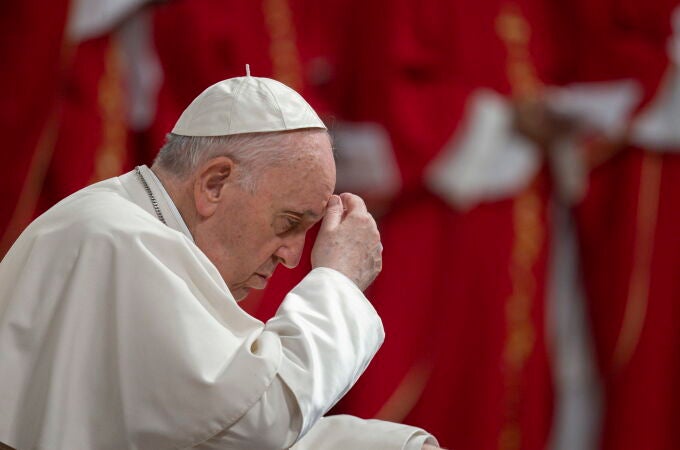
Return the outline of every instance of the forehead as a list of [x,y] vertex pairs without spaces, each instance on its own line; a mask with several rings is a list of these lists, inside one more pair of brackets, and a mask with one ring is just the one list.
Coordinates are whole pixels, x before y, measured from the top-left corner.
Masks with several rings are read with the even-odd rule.
[[277,212],[293,212],[315,219],[320,219],[328,199],[333,192],[335,184],[335,169],[329,138],[321,132],[310,136],[303,136],[299,145],[292,143],[289,158],[285,158],[282,162],[268,169],[263,178],[260,191],[271,199],[273,209]]

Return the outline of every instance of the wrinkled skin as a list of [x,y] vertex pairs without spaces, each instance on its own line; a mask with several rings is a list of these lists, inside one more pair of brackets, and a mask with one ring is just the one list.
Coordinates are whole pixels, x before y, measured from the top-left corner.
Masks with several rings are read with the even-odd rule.
[[242,299],[253,289],[263,289],[279,264],[292,268],[299,263],[307,231],[319,220],[324,220],[312,252],[312,267],[328,267],[339,271],[352,280],[363,290],[374,280],[381,268],[381,250],[380,239],[375,222],[359,197],[350,194],[332,195],[335,184],[335,168],[329,136],[324,132],[296,132],[289,143],[290,156],[282,163],[265,169],[257,178],[256,188],[252,192],[243,187],[244,169],[235,161],[225,156],[210,159],[196,169],[188,179],[177,181],[157,167],[152,168],[159,176],[175,201],[198,246],[215,265],[236,299]]

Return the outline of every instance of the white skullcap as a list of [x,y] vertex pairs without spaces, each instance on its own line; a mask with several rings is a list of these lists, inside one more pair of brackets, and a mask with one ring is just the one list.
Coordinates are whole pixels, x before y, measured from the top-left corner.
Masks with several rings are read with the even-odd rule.
[[185,136],[219,136],[257,132],[268,132],[310,128],[327,128],[313,109],[297,92],[285,85],[272,79],[248,76],[222,80],[207,88],[186,108],[173,128],[172,133]]

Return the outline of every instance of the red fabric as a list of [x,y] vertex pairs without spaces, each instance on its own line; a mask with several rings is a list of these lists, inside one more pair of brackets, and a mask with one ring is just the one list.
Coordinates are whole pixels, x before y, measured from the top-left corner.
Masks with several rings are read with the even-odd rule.
[[[8,173],[2,177],[7,210],[3,208],[1,218],[3,231],[13,216],[15,229],[5,234],[3,253],[28,223],[36,216],[70,194],[102,177],[117,175],[127,167],[119,167],[117,158],[126,159],[127,140],[126,111],[122,80],[122,67],[114,67],[110,55],[112,40],[109,35],[89,40],[76,45],[67,43],[64,36],[67,14],[67,2],[51,2],[50,12],[29,2],[11,2],[3,7],[9,10],[1,16],[8,23],[1,29],[9,34],[0,50],[11,63],[0,76],[0,81],[15,88],[7,91],[0,128],[10,140],[7,162],[2,168]],[[120,154],[109,158],[109,164],[103,164],[104,149],[119,148]],[[15,220],[21,215],[16,208],[16,202],[23,191],[22,220]],[[114,172],[100,170],[114,166]],[[36,9],[41,9],[42,13],[35,16]],[[110,146],[115,140],[117,147]]]
[[113,149],[119,159],[112,157],[110,171],[100,173],[103,178],[117,175],[132,168],[128,150],[127,107],[124,91],[122,62],[116,58],[114,37],[110,34],[77,44],[70,49],[69,64],[60,87],[59,104],[60,111],[53,157],[47,173],[39,207],[42,212],[62,199],[87,185],[99,180],[97,176],[97,165],[107,149]]
[[227,78],[245,75],[245,64],[249,63],[253,76],[271,76],[272,67],[269,55],[269,36],[264,21],[261,2],[251,1],[247,2],[215,0],[179,0],[158,6],[154,13],[154,28],[156,46],[163,71],[164,79],[159,93],[156,119],[152,127],[150,145],[154,152],[162,146],[166,133],[170,132],[181,113],[197,95],[210,85]]
[[[351,36],[362,46],[354,46],[349,60],[364,65],[352,67],[353,78],[347,96],[358,103],[349,119],[378,121],[388,127],[404,184],[391,209],[379,222],[385,249],[383,271],[368,292],[382,318],[388,338],[371,366],[335,411],[413,423],[433,432],[444,446],[458,449],[499,448],[543,449],[549,432],[552,414],[551,380],[544,340],[544,293],[546,246],[549,240],[545,215],[548,186],[541,182],[536,189],[538,200],[538,253],[530,265],[535,288],[527,325],[534,333],[530,351],[511,387],[503,355],[510,344],[506,310],[512,291],[511,265],[518,236],[514,226],[517,199],[485,204],[467,212],[457,212],[424,188],[424,172],[464,120],[467,99],[475,89],[488,88],[509,96],[512,90],[508,77],[506,48],[496,33],[495,24],[504,2],[479,2],[474,5],[440,1],[393,1],[369,5]],[[557,71],[548,28],[541,19],[545,13],[538,2],[521,2],[516,4],[532,28],[529,49],[533,66],[541,79],[547,82]]]
[[157,115],[151,130],[150,147],[154,153],[162,146],[166,134],[170,132],[181,113],[197,95],[210,85],[227,78],[245,75],[245,65],[249,63],[252,76],[278,78],[272,59],[272,34],[276,27],[267,22],[268,10],[274,4],[282,5],[291,15],[277,15],[286,30],[291,30],[290,38],[295,46],[288,66],[278,70],[299,74],[299,85],[293,87],[300,92],[322,116],[331,110],[328,98],[337,94],[331,81],[335,76],[336,63],[329,48],[340,44],[331,38],[337,25],[336,19],[346,14],[337,0],[323,3],[302,0],[277,2],[267,1],[179,0],[159,6],[154,13],[155,40],[164,75],[164,80],[159,93]]
[[[680,335],[676,325],[680,319],[680,284],[677,277],[677,269],[680,265],[680,234],[676,231],[680,218],[676,202],[680,190],[677,180],[680,173],[680,154],[655,154],[632,148],[621,153],[592,173],[588,195],[577,211],[584,277],[597,356],[604,388],[604,412],[601,449],[606,450],[623,450],[645,448],[667,450],[679,448],[680,440],[677,424],[680,419],[680,392],[676,383],[680,373]],[[651,218],[654,224],[649,271],[649,289],[645,296],[644,323],[631,356],[620,363],[614,355],[623,326],[631,280],[636,260],[635,247],[641,238],[638,214],[642,184],[656,184],[655,177],[642,178],[643,158],[659,158],[661,166],[660,187],[658,193],[642,201],[647,203],[658,201],[658,209]]]
[[571,32],[568,31],[562,41],[562,54],[570,55],[571,59],[566,76],[572,81],[604,81],[624,79],[632,79],[637,81],[643,89],[643,99],[640,106],[644,106],[654,97],[668,63],[666,42],[671,31],[670,16],[674,6],[678,4],[677,0],[658,0],[654,1],[634,0],[577,0],[561,4],[556,9],[560,11]]
[[[519,448],[544,449],[552,419],[551,375],[547,364],[543,325],[545,314],[544,286],[546,275],[546,249],[544,245],[531,273],[539,293],[532,300],[530,324],[535,334],[533,348],[520,373],[522,380],[517,387],[508,387],[508,367],[503,363],[509,340],[509,332],[506,314],[513,288],[508,268],[517,234],[511,225],[516,201],[507,201],[482,205],[464,214],[449,213],[448,226],[437,239],[440,255],[437,267],[439,271],[437,289],[438,301],[432,310],[423,334],[426,338],[422,348],[434,347],[434,368],[423,395],[405,420],[425,427],[443,441],[444,445],[458,449],[514,448],[511,444],[499,445],[503,430],[510,426],[516,426]],[[541,228],[547,229],[544,208],[541,213]],[[402,323],[406,328],[409,319],[405,317]]]
[[[4,235],[0,247],[1,258],[27,222],[21,221],[15,230],[6,230],[16,213],[17,204],[24,189],[41,189],[28,185],[33,183],[27,180],[38,146],[54,109],[61,69],[63,36],[69,1],[59,0],[45,4],[39,1],[27,0],[16,2],[3,2],[0,6],[0,58],[3,62],[3,68],[0,72],[0,82],[4,88],[0,108],[0,133],[5,139],[0,177],[0,190],[3,200],[0,209],[0,234]],[[32,211],[33,202],[27,208]],[[48,162],[50,156],[48,151],[46,155]],[[36,183],[42,183],[39,176]],[[28,221],[32,218],[29,212]]]
[[[601,444],[603,450],[623,450],[643,448],[666,450],[680,448],[680,436],[675,425],[679,418],[680,392],[678,388],[680,335],[671,323],[677,323],[679,317],[680,285],[673,274],[679,266],[678,208],[671,204],[678,194],[677,179],[680,159],[677,153],[658,154],[638,148],[626,147],[616,155],[592,171],[587,195],[576,211],[580,243],[583,274],[597,359],[604,388],[604,409]],[[678,1],[603,0],[592,2],[586,0],[567,3],[579,29],[573,48],[581,58],[575,61],[573,74],[577,81],[605,81],[629,78],[636,80],[643,89],[643,98],[638,107],[639,112],[658,95],[660,83],[668,67],[667,40],[670,33],[670,15]],[[631,302],[645,305],[632,316],[625,313]],[[631,342],[630,352],[622,352],[621,336],[628,336]],[[632,333],[629,323],[642,321],[641,334]],[[635,291],[636,280],[646,280],[638,295],[628,296]],[[645,226],[651,227],[652,238],[645,237]],[[647,261],[644,254],[651,251],[651,260]]]

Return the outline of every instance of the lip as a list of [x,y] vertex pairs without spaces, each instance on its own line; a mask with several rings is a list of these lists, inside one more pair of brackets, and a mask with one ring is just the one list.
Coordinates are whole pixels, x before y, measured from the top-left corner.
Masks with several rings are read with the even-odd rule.
[[251,286],[252,288],[257,289],[264,289],[268,283],[269,278],[270,279],[271,275],[266,275],[258,273],[253,273],[256,277],[254,281]]

